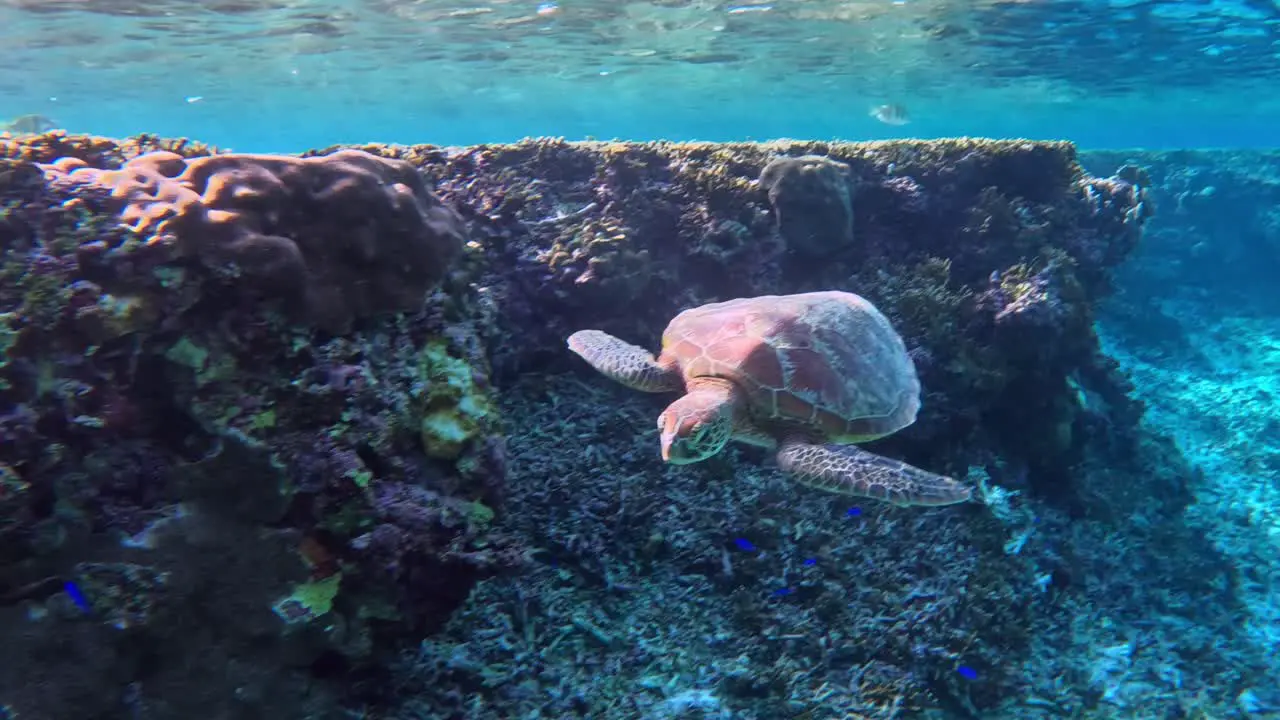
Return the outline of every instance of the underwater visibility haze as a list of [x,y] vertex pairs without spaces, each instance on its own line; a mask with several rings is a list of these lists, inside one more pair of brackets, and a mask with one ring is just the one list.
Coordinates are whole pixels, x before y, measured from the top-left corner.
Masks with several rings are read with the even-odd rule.
[[1271,0],[745,0],[490,0],[0,0],[0,720],[542,720],[1280,719],[1280,5]]

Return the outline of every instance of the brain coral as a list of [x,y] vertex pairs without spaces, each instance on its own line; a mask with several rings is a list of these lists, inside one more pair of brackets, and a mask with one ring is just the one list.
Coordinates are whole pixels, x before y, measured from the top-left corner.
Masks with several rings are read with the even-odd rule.
[[68,183],[78,190],[97,189],[131,229],[151,244],[170,245],[179,257],[193,257],[260,294],[283,299],[289,309],[330,332],[345,332],[354,320],[373,313],[417,308],[462,248],[466,232],[461,218],[427,189],[420,175],[406,162],[381,158],[361,151],[343,150],[326,156],[305,158],[250,154],[222,154],[189,159],[163,150],[135,157],[117,170],[95,169],[72,157],[41,166],[51,184]]

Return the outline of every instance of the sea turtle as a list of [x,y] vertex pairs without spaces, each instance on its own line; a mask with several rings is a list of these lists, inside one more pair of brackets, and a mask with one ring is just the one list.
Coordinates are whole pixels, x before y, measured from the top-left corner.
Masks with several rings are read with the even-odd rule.
[[800,482],[827,491],[882,500],[898,505],[946,505],[969,500],[971,490],[956,480],[870,453],[852,445],[891,434],[914,422],[920,405],[920,384],[904,343],[885,316],[866,299],[848,292],[826,291],[789,295],[740,298],[693,308],[677,314],[664,330],[660,357],[599,330],[581,330],[568,337],[568,347],[604,375],[633,389],[649,392],[684,391],[657,419],[663,460],[676,464],[695,463],[717,454],[730,439],[775,449],[778,466]]

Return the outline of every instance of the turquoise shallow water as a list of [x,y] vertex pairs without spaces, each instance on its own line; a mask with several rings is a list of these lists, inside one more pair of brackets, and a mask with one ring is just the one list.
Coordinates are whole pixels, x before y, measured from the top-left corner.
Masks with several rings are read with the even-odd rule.
[[[721,140],[784,137],[863,139],[957,136],[1068,138],[1086,147],[1256,146],[1280,143],[1278,11],[1266,2],[1094,2],[913,0],[864,2],[817,0],[739,3],[702,0],[515,2],[369,1],[128,2],[116,0],[7,0],[0,4],[0,116],[40,113],[75,131],[122,136],[142,131],[195,138],[244,151],[293,151],[340,142],[384,141],[449,144],[507,141],[527,136]],[[869,109],[888,102],[907,107],[911,123],[892,127],[869,117]]]

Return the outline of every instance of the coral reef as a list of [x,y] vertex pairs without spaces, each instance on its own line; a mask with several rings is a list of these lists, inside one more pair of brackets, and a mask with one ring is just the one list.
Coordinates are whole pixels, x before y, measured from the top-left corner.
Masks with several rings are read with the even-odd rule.
[[[732,297],[833,288],[851,290],[869,298],[902,327],[929,395],[922,422],[888,445],[908,442],[941,460],[951,447],[992,447],[996,455],[1007,451],[1047,493],[1071,493],[1070,468],[1079,458],[1069,430],[1083,419],[1068,379],[1097,384],[1101,393],[1114,394],[1091,328],[1094,299],[1110,291],[1109,272],[1131,252],[1151,211],[1141,187],[1122,179],[1085,176],[1069,144],[978,141],[842,144],[785,142],[763,145],[569,143],[542,141],[454,150],[370,146],[363,149],[420,164],[443,194],[468,211],[487,258],[485,284],[494,289],[505,333],[518,339],[494,350],[495,370],[507,376],[544,366],[567,367],[562,338],[582,327],[595,327],[636,343],[657,337],[669,317],[685,307]],[[787,170],[816,179],[844,176],[857,199],[851,231],[817,257],[792,250],[774,207]],[[628,229],[611,241],[575,245],[577,262],[592,271],[565,275],[556,247],[601,226]],[[938,468],[964,474],[966,465],[956,456],[955,466]]]
[[1270,301],[1272,294],[1260,295],[1256,289],[1270,288],[1280,264],[1280,169],[1280,151],[1178,151],[1091,151],[1086,157],[1090,167],[1107,174],[1128,175],[1143,185],[1165,221],[1152,226],[1142,265],[1134,264],[1124,276],[1124,285],[1132,295],[1164,296],[1147,290],[1189,284],[1251,306]]
[[[1093,322],[1118,265],[1136,248],[1152,206],[1138,176],[1089,177],[1067,143],[965,140],[884,143],[640,144],[532,140],[504,146],[328,148],[297,159],[227,155],[193,144],[145,138],[119,143],[54,134],[0,143],[3,346],[0,431],[0,640],[36,658],[61,642],[93,658],[72,672],[63,661],[38,693],[24,691],[47,663],[0,669],[0,701],[21,715],[89,708],[106,717],[323,717],[342,704],[374,717],[790,717],[1033,716],[1045,701],[1083,717],[1107,717],[1094,692],[1061,687],[1035,655],[1070,641],[1058,630],[1063,616],[1128,619],[1148,597],[1232,599],[1211,547],[1178,519],[1192,475],[1140,426],[1142,407],[1095,337]],[[563,348],[566,335],[588,326],[646,345],[678,310],[718,299],[819,289],[847,289],[872,299],[906,338],[926,392],[919,421],[871,449],[971,482],[984,502],[933,510],[856,504],[788,484],[750,447],[683,469],[661,464],[652,423],[667,400],[609,387]],[[288,238],[297,250],[297,286],[226,271],[220,239]],[[250,182],[260,204],[239,205],[193,168],[230,168],[224,182],[281,178],[317,166],[334,187],[275,193]],[[846,183],[849,225],[818,234],[783,217],[802,206],[845,218],[834,178]],[[159,193],[189,199],[192,224],[149,209]],[[313,223],[321,214],[331,222],[386,222],[385,231],[351,237]],[[176,660],[198,653],[238,669],[211,680]],[[1144,596],[1111,578],[1121,563],[1151,570]],[[341,301],[295,313],[314,277]],[[381,262],[416,237],[413,278]],[[1186,566],[1153,560],[1158,544],[1182,548]],[[1181,671],[1185,687],[1212,694],[1200,669]],[[208,218],[234,218],[235,232],[209,234]],[[403,287],[360,288],[360,277]]]
[[808,255],[819,256],[838,252],[853,243],[853,208],[848,165],[823,156],[811,155],[796,157],[781,157],[770,162],[761,172],[759,184],[767,191],[780,236],[785,239],[787,248]]
[[[347,331],[355,319],[380,312],[415,309],[461,249],[464,232],[458,217],[429,192],[412,166],[350,150],[316,158],[224,154],[188,159],[176,153],[159,151],[135,157],[117,170],[100,170],[73,156],[42,166],[52,187],[93,200],[106,195],[94,210],[117,211],[134,237],[163,256],[154,262],[168,264],[187,257],[260,295],[280,299],[297,314],[336,334]],[[85,244],[80,253],[106,253],[115,248]]]
[[[502,507],[503,441],[479,338],[485,301],[463,281],[441,284],[466,238],[462,220],[431,194],[413,167],[353,151],[312,159],[218,154],[187,159],[170,152],[142,152],[116,170],[88,168],[90,159],[113,164],[97,142],[42,137],[29,147],[5,147],[5,156],[28,157],[46,147],[90,149],[79,156],[2,161],[0,300],[4,333],[0,380],[4,519],[0,530],[0,637],[16,654],[50,661],[6,664],[0,672],[1,701],[20,717],[106,716],[325,717],[338,714],[337,692],[317,682],[338,673],[372,672],[408,638],[441,624],[477,580],[523,563],[521,546],[491,526]],[[184,658],[194,653],[233,668],[216,681]],[[66,601],[65,582],[78,588],[84,607]]]

